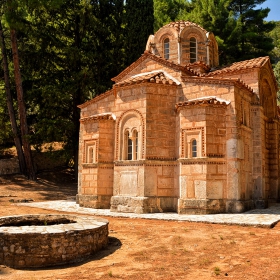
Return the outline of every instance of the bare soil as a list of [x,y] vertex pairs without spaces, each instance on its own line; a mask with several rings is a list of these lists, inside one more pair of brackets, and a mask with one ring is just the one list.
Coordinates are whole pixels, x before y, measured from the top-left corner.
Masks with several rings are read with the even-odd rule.
[[[166,221],[103,217],[109,220],[109,244],[107,248],[81,263],[64,266],[36,269],[13,269],[0,264],[0,279],[78,279],[139,279],[143,280],[156,279],[253,279],[280,279],[280,227],[278,223],[273,229],[198,223]],[[42,201],[73,198],[77,190],[71,170],[65,169],[52,172],[44,172],[40,174],[37,182],[28,181],[22,175],[0,176],[0,216],[25,214],[54,213],[60,212],[15,205],[16,202]]]

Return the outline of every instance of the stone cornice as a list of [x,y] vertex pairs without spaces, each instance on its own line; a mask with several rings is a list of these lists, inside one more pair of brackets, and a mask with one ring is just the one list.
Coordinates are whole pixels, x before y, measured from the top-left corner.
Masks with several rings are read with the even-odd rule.
[[175,156],[174,158],[169,158],[158,156],[146,156],[146,159],[149,160],[164,161],[174,161],[176,160]]
[[183,165],[187,165],[202,164],[215,164],[222,165],[226,164],[226,160],[225,158],[217,157],[212,157],[210,158],[182,158],[178,159],[178,162]]
[[145,161],[143,160],[121,160],[119,161],[115,161],[114,164],[116,166],[143,166]]
[[85,168],[96,168],[109,169],[113,169],[114,167],[114,163],[112,162],[100,162],[96,163],[82,163],[82,167]]
[[105,114],[102,114],[90,116],[82,118],[80,120],[81,123],[91,121],[95,122],[100,121],[115,121],[115,118],[113,114],[109,113]]
[[114,90],[112,89],[108,91],[105,91],[107,92],[101,94],[86,102],[82,104],[77,106],[78,108],[82,109],[90,105],[91,104],[92,104],[109,96],[114,94]]
[[245,82],[238,78],[222,78],[216,77],[218,78],[206,77],[196,77],[192,76],[192,77],[187,76],[183,76],[182,79],[183,82],[191,83],[210,84],[216,84],[233,86],[237,86],[238,88],[242,88],[248,91],[249,94],[251,95],[255,94],[252,88],[248,86]]

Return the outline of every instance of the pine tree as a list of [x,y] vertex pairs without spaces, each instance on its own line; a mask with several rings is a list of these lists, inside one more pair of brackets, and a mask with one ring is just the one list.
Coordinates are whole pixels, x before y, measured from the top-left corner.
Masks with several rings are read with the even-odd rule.
[[[20,170],[21,174],[26,174],[27,172],[26,167],[26,163],[22,147],[22,143],[19,131],[18,130],[16,119],[16,116],[13,104],[13,99],[11,91],[11,87],[9,71],[8,64],[8,58],[6,46],[3,29],[2,27],[2,23],[0,21],[0,42],[2,55],[2,59],[4,76],[5,87],[6,97],[7,107],[8,109],[11,126],[12,131],[15,145],[17,152],[19,162]],[[5,131],[5,128],[4,130],[1,131]],[[6,131],[8,130],[7,128]]]
[[219,45],[220,56],[221,55],[220,59],[227,53],[226,49],[227,47],[225,43],[226,39],[230,34],[233,27],[232,27],[235,21],[230,18],[230,12],[228,9],[229,4],[231,0],[192,0],[192,6],[193,8],[189,14],[190,21],[197,23],[208,31],[213,32]]
[[260,4],[264,3],[266,0],[231,0],[230,4],[228,8],[230,12],[230,16],[235,22],[229,37],[225,39],[228,53],[228,61],[239,61],[256,57],[268,55],[268,54],[273,48],[273,41],[268,34],[276,25],[272,22],[265,22],[264,20],[267,16],[270,10],[269,8],[263,9],[254,9]]
[[[20,125],[20,139],[15,138],[15,140],[20,140],[15,143],[17,147],[18,155],[20,163],[20,169],[28,178],[32,180],[36,180],[36,175],[35,168],[31,152],[31,148],[29,138],[29,130],[27,121],[27,117],[25,101],[24,93],[22,85],[22,78],[21,73],[20,60],[18,48],[17,32],[16,30],[20,25],[17,24],[17,19],[23,14],[24,8],[21,4],[24,4],[19,1],[12,1],[10,0],[5,3],[4,7],[2,7],[5,12],[5,15],[10,33],[12,53],[13,68],[14,72],[15,85],[17,96],[17,100],[18,110]],[[21,149],[18,149],[20,144],[22,144],[25,164],[21,159],[22,153]],[[10,105],[9,95],[6,88],[7,98],[7,103],[10,110]],[[4,52],[4,45],[2,42],[2,49]],[[6,78],[6,85],[8,85],[7,76]],[[15,129],[14,125],[12,122],[13,130]],[[11,116],[11,109],[10,111],[10,118]],[[6,62],[3,66],[5,67]]]
[[265,22],[264,19],[269,13],[269,9],[256,9],[256,6],[266,1],[264,0],[192,0],[193,9],[189,15],[190,20],[201,25],[203,27],[208,31],[212,31],[216,37],[219,46],[220,56],[220,64],[226,64],[238,61],[266,55],[273,49],[273,43],[268,34],[274,27],[274,23],[270,22]]
[[128,65],[136,60],[144,53],[147,40],[148,40],[149,35],[153,34],[154,14],[153,4],[153,0],[127,0],[125,7],[126,14],[125,19],[126,24],[125,31],[125,39],[124,37],[125,44],[125,48],[126,64]]
[[278,85],[278,90],[277,94],[278,104],[280,103],[280,60],[275,66],[273,70],[274,70],[274,74]]
[[279,62],[280,60],[280,21],[277,21],[273,23],[277,24],[276,25],[274,29],[269,33],[269,35],[272,39],[273,40],[274,48],[271,53],[270,57],[271,57],[273,63],[275,64]]
[[163,26],[171,22],[179,20],[187,20],[188,18],[188,14],[193,8],[193,7],[188,0],[154,0],[154,30],[156,31]]
[[12,3],[21,3],[15,11],[17,11],[17,17],[9,17],[10,13],[6,14],[8,22],[12,22],[17,27],[18,45],[20,52],[20,58],[22,81],[26,104],[29,129],[33,133],[26,138],[39,149],[41,144],[59,140],[65,144],[65,155],[68,162],[72,157],[77,168],[80,111],[77,106],[89,99],[109,89],[112,85],[111,78],[118,74],[125,66],[124,62],[123,31],[123,18],[124,9],[123,0],[101,0],[97,1],[75,0],[46,1],[38,0],[29,1],[25,0],[18,0]]

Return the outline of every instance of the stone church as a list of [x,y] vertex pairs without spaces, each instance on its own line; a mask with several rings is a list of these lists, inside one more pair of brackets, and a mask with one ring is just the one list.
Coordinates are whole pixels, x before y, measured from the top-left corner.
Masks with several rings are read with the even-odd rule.
[[263,57],[234,63],[226,67],[219,67],[218,46],[213,33],[207,31],[198,25],[188,21],[179,21],[168,24],[149,37],[144,54],[117,76],[112,79],[115,83],[112,89],[80,105],[79,176],[77,202],[81,207],[108,208],[112,211],[141,213],[164,212],[176,212],[180,214],[236,213],[255,208],[265,208],[270,201],[277,201],[279,197],[279,115],[276,96],[277,86],[269,57]]

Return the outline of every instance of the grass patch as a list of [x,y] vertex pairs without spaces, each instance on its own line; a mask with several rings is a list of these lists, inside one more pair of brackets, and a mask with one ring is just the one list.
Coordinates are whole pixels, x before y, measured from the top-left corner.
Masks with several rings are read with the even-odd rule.
[[219,267],[215,267],[214,270],[215,275],[220,275],[221,270],[220,269]]

